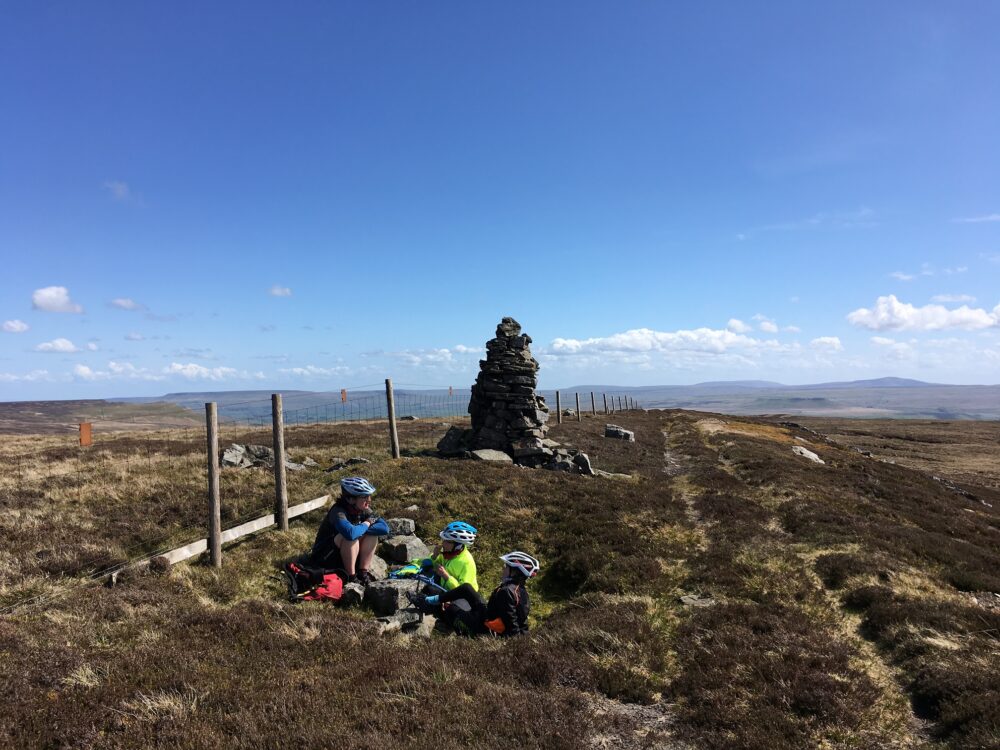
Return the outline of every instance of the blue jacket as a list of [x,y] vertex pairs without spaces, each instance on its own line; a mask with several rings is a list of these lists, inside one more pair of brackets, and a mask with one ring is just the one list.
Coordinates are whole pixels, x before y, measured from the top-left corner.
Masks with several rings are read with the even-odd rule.
[[[384,519],[376,517],[366,510],[359,513],[349,505],[338,500],[330,509],[322,524],[317,535],[316,543],[325,542],[332,542],[334,536],[338,534],[348,540],[352,541],[366,535],[383,536],[390,534],[388,525]],[[371,526],[363,526],[364,521],[371,521]]]

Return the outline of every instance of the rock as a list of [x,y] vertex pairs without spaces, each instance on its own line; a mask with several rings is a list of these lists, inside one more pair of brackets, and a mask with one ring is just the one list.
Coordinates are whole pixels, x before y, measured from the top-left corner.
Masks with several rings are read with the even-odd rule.
[[346,460],[339,459],[335,459],[333,464],[324,471],[328,472],[333,472],[352,466],[370,463],[370,460],[360,457],[353,457]]
[[505,463],[513,463],[513,458],[508,454],[502,451],[493,449],[479,449],[471,452],[471,457],[478,460]]
[[403,609],[389,616],[375,618],[381,635],[414,629],[420,625],[421,615],[416,609]]
[[316,461],[309,457],[307,457],[301,462],[304,466],[312,468],[317,467],[320,465]]
[[362,604],[365,594],[365,588],[362,584],[355,582],[344,584],[342,596],[337,605],[344,607],[356,607]]
[[438,452],[444,456],[455,456],[463,454],[467,451],[467,439],[469,431],[456,426],[452,426],[448,430],[443,438],[438,442],[437,447]]
[[412,629],[409,634],[416,638],[430,638],[436,626],[437,619],[434,615],[424,614],[417,626]]
[[573,456],[572,462],[579,468],[579,473],[593,477],[594,473],[588,455],[584,453],[578,453]]
[[405,416],[399,417],[399,421],[416,421],[418,417],[411,415],[407,415]]
[[632,475],[621,473],[615,473],[597,469],[594,471],[594,475],[600,477],[608,479],[632,479]]
[[410,512],[419,511],[420,509],[418,505],[414,504],[405,508],[404,509],[404,510]]
[[111,573],[105,580],[104,585],[107,588],[114,588],[117,584],[120,571],[116,570]]
[[253,461],[246,454],[245,446],[237,444],[233,444],[223,451],[220,458],[220,465],[223,467],[245,468],[253,465]]
[[577,412],[573,409],[567,408],[562,411],[562,416],[567,417],[575,417]]
[[825,462],[815,453],[801,446],[796,445],[792,447],[792,452],[797,455],[819,464],[825,464]]
[[619,426],[611,424],[606,424],[605,428],[604,437],[624,440],[628,442],[635,442],[634,432],[625,429]]
[[707,607],[715,605],[717,602],[712,596],[688,595],[684,595],[678,598],[681,604],[687,607]]
[[304,464],[291,462],[286,459],[285,464],[286,469],[290,471],[301,471],[306,469],[306,466]]
[[431,551],[424,542],[415,536],[409,535],[396,535],[388,538],[382,542],[381,547],[383,554],[389,561],[399,563],[406,563],[412,560],[429,557]]
[[410,606],[405,594],[408,591],[416,591],[418,582],[410,580],[388,579],[370,583],[364,590],[364,604],[378,616],[384,617],[393,615],[399,610]]
[[387,520],[391,536],[408,535],[413,535],[415,532],[415,523],[412,519],[406,518],[391,518]]
[[381,580],[386,578],[388,574],[388,563],[380,557],[376,555],[373,558],[369,568],[369,572],[375,580]]
[[[220,453],[220,463],[221,467],[238,468],[260,467],[273,468],[274,464],[274,454],[273,449],[267,446],[249,444],[243,445],[234,443]],[[297,471],[304,469],[305,465],[292,462],[286,458],[285,465],[288,470]]]

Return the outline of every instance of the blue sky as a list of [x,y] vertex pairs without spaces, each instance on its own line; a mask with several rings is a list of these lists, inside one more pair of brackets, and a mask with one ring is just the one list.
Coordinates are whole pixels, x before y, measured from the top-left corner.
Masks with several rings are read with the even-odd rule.
[[466,386],[473,380],[480,354],[500,317],[513,314],[534,338],[543,388],[589,383],[640,385],[723,379],[769,379],[797,383],[894,375],[957,383],[1000,383],[1000,45],[995,44],[1000,7],[994,2],[778,3],[543,3],[396,2],[212,3],[6,3],[0,39],[0,399],[71,398],[246,388],[331,389],[381,382]]

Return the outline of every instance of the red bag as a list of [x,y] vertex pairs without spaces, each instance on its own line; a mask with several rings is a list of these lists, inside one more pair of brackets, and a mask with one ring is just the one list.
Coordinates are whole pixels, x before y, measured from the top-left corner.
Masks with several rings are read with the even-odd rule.
[[344,580],[338,572],[299,565],[295,563],[288,563],[283,569],[288,580],[289,598],[292,602],[307,600],[322,600],[334,602],[339,601],[343,593]]

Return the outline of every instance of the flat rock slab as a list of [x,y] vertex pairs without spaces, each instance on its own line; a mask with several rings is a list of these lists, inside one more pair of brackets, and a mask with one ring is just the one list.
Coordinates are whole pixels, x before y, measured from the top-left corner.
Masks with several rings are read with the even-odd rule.
[[379,631],[381,635],[401,631],[407,634],[411,634],[421,626],[421,614],[415,609],[410,609],[400,610],[390,616],[376,618],[376,622],[379,627]]
[[797,455],[819,464],[825,464],[825,462],[815,453],[801,446],[796,445],[792,447],[792,452]]
[[678,598],[682,605],[689,607],[707,607],[714,606],[717,602],[712,596],[684,595]]
[[397,535],[385,539],[381,545],[381,552],[389,561],[397,563],[406,563],[412,560],[430,556],[431,551],[424,542],[414,535]]
[[391,536],[404,535],[413,535],[415,532],[415,523],[412,519],[406,518],[391,518],[387,520]]
[[628,480],[632,480],[632,475],[621,473],[617,473],[596,469],[593,475],[608,479]]
[[346,460],[335,460],[330,467],[325,470],[327,472],[335,472],[352,466],[370,463],[370,461],[362,457],[353,457]]
[[513,463],[513,458],[503,451],[491,449],[479,449],[471,452],[471,457],[476,460],[505,463]]
[[365,592],[365,587],[358,583],[346,583],[343,588],[343,592],[338,604],[343,607],[355,607],[360,606],[364,598]]
[[418,582],[409,580],[387,579],[387,580],[372,582],[365,588],[363,601],[366,607],[370,608],[377,616],[388,617],[396,614],[399,610],[409,608],[410,604],[405,595],[407,591],[416,591]]
[[625,429],[619,426],[611,424],[606,424],[605,428],[604,437],[609,438],[624,440],[628,442],[635,442],[635,437],[634,432]]
[[387,577],[388,573],[388,565],[386,561],[380,557],[376,555],[372,559],[369,569],[369,573],[377,580],[381,580]]

